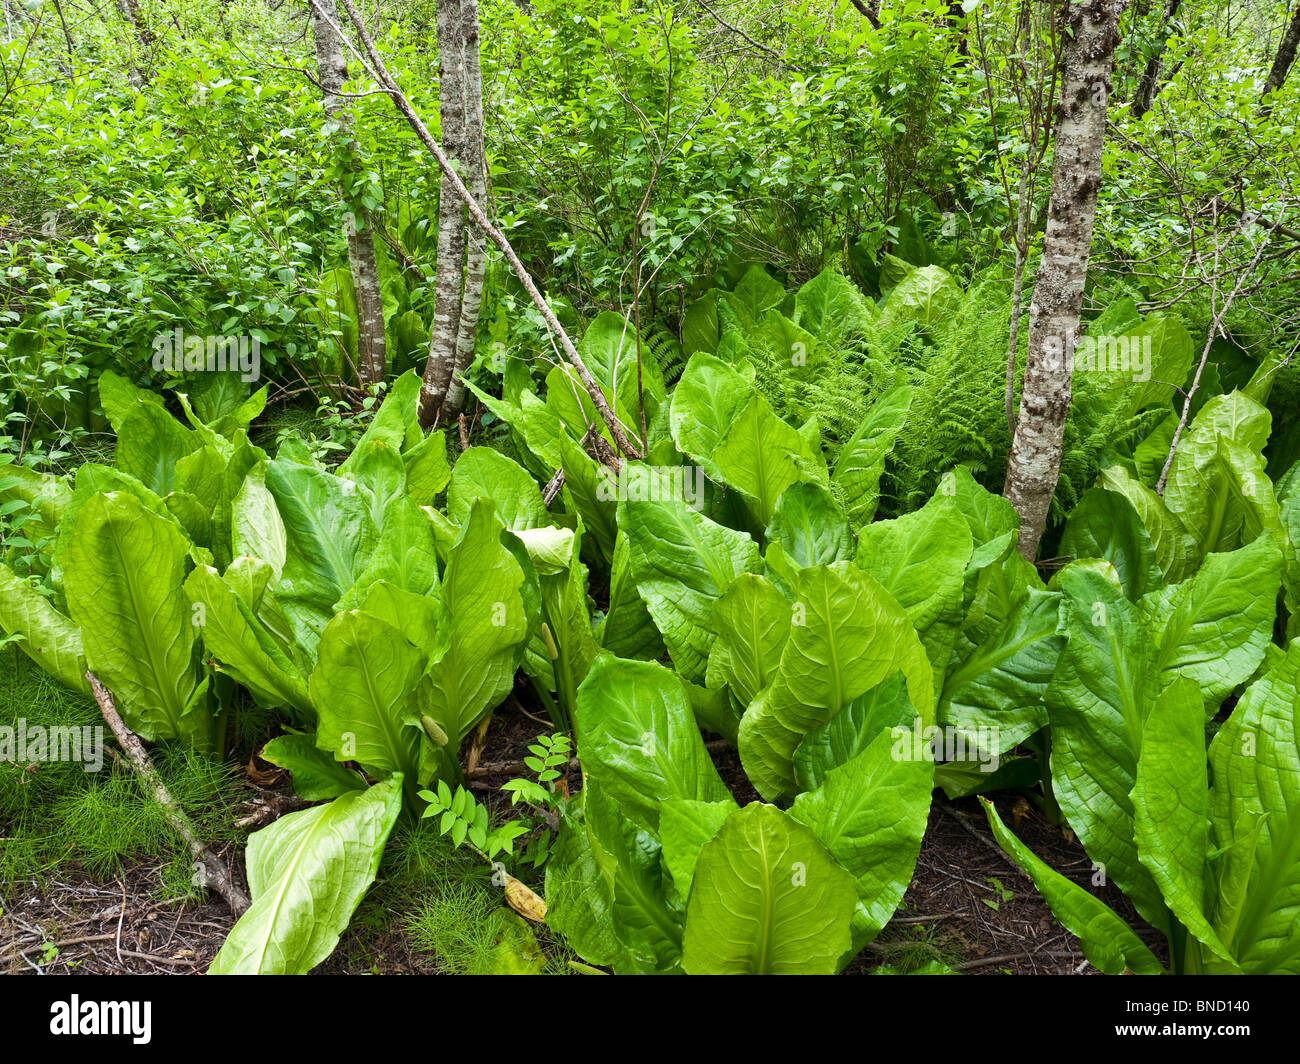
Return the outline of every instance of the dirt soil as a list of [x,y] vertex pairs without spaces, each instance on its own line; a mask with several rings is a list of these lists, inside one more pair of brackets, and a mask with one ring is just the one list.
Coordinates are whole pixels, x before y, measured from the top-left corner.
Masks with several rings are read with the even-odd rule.
[[[932,958],[969,974],[1095,974],[1072,935],[1059,925],[1030,882],[996,846],[976,798],[950,802],[937,791],[914,877],[895,919],[850,967],[847,974],[865,974],[884,961],[907,969]],[[0,884],[0,974],[202,973],[213,959],[234,921],[219,897],[203,902],[158,900],[159,866],[139,863],[112,882],[97,882],[69,874],[43,881]],[[1053,868],[1096,893],[1132,924],[1160,957],[1165,946],[1160,936],[1141,922],[1116,887],[1091,888],[1092,865],[1080,845],[1019,796],[1003,794],[996,797],[997,810],[1023,841]],[[550,726],[512,699],[490,726],[470,785],[489,806],[507,806],[497,788],[506,780],[524,773],[520,764],[529,743]],[[401,932],[390,929],[363,942],[349,941],[320,970],[339,974],[362,971],[343,962],[345,956],[369,956],[365,974],[416,974],[432,970],[427,954],[414,949]],[[298,805],[286,780],[255,762],[244,780],[250,796],[240,815],[253,819],[252,828]],[[741,803],[756,800],[734,751],[717,742],[708,745],[723,778]],[[580,785],[574,770],[570,785]]]

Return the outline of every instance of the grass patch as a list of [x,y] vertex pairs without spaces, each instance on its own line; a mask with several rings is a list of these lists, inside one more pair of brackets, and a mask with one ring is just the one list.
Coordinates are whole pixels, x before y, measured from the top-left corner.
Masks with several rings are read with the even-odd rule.
[[[55,726],[101,729],[103,765],[98,772],[89,772],[81,762],[39,761],[0,762],[0,882],[42,878],[74,870],[101,880],[111,880],[130,864],[146,859],[164,864],[160,894],[167,898],[194,894],[189,854],[166,822],[160,807],[143,792],[133,770],[113,757],[117,749],[91,698],[64,688],[10,647],[0,652],[0,725]],[[233,825],[233,808],[237,799],[233,769],[215,757],[178,746],[157,746],[151,751],[155,766],[176,802],[190,815],[206,842],[222,842],[241,834]]]

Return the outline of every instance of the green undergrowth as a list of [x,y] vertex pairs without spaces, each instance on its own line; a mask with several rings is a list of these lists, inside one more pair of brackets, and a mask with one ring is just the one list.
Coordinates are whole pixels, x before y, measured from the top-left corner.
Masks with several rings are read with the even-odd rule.
[[[463,849],[455,850],[448,838],[433,831],[429,823],[398,825],[385,851],[378,878],[358,909],[337,955],[346,971],[385,971],[385,952],[390,935],[404,940],[413,952],[428,955],[418,962],[422,970],[443,974],[564,974],[571,954],[542,926],[528,923],[506,906],[502,889],[491,882],[492,870],[480,859]],[[541,875],[524,876],[525,882],[539,893],[542,889]]]
[[[103,762],[99,772],[88,772],[81,762],[39,761],[0,762],[0,883],[82,873],[100,881],[111,880],[129,866],[144,861],[161,864],[159,891],[161,897],[180,897],[192,894],[190,856],[168,825],[160,807],[144,794],[134,773],[114,758],[116,746],[104,727]],[[169,792],[193,820],[202,838],[213,844],[233,840],[243,834],[234,826],[236,794],[232,768],[213,757],[179,747],[157,746],[150,753]],[[12,647],[0,651],[0,726],[16,728],[20,719],[32,726],[103,727],[103,722],[92,699],[66,689],[20,657]]]

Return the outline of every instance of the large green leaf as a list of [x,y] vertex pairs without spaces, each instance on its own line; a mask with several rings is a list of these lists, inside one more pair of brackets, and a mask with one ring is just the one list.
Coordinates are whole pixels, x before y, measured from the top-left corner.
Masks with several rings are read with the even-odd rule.
[[442,602],[451,619],[450,644],[442,658],[432,665],[421,691],[422,712],[430,714],[457,747],[485,712],[497,705],[510,690],[529,632],[529,617],[524,602],[525,574],[514,554],[502,543],[503,529],[490,500],[479,498],[472,503],[458,541],[451,550],[442,585]]
[[89,688],[85,679],[86,663],[80,630],[76,624],[53,607],[48,599],[40,594],[33,583],[18,576],[6,565],[0,563],[0,633],[17,634],[19,648],[49,674],[71,689],[88,692]]
[[1181,584],[1149,595],[1141,604],[1155,649],[1155,664],[1160,674],[1161,689],[1178,676],[1187,676],[1198,682],[1208,715],[1212,717],[1231,690],[1254,674],[1272,637],[1281,564],[1278,548],[1270,536],[1262,534],[1253,544],[1231,552],[1209,554],[1195,576]]
[[729,815],[738,808],[734,800],[729,798],[717,801],[671,798],[664,801],[660,810],[659,835],[662,841],[662,854],[664,866],[668,872],[679,897],[683,899],[688,898],[700,849],[716,835]]
[[981,642],[960,639],[956,659],[946,677],[941,691],[938,715],[941,722],[960,729],[987,753],[1001,753],[1019,744],[1049,722],[1043,698],[1055,670],[1064,638],[1057,632],[1059,594],[1031,589],[1003,625]]
[[1046,696],[1052,730],[1051,767],[1055,797],[1088,853],[1124,891],[1147,921],[1163,931],[1169,930],[1167,911],[1157,886],[1139,860],[1134,836],[1132,795],[1146,717],[1159,692],[1154,666],[1154,654],[1137,608],[1128,601],[1112,567],[1101,562],[1071,565],[1061,572],[1061,625],[1067,640]]
[[247,688],[262,705],[272,708],[289,706],[311,719],[314,714],[307,683],[244,598],[210,566],[197,566],[185,581],[184,588],[190,602],[202,608],[196,619],[201,619],[202,636],[207,651],[216,658],[218,671],[227,672]]
[[317,746],[332,753],[337,761],[357,761],[373,774],[403,773],[411,784],[424,784],[428,777],[421,764],[428,761],[425,732],[413,721],[417,687],[426,665],[425,655],[390,624],[360,611],[345,611],[335,616],[325,628],[318,649],[318,662],[309,680],[309,694],[318,711]]
[[1164,582],[1151,537],[1131,501],[1118,492],[1097,486],[1085,493],[1071,513],[1065,525],[1059,548],[1061,557],[1082,559],[1095,558],[1107,560],[1114,567],[1129,598],[1135,602],[1150,590],[1156,589]]
[[610,581],[609,602],[605,617],[600,623],[597,635],[600,645],[620,657],[656,660],[666,652],[664,642],[647,609],[646,605],[638,591],[635,577],[632,571],[630,549],[627,536],[620,530],[615,541]]
[[200,442],[194,433],[184,427],[163,408],[152,403],[142,402],[132,406],[121,421],[114,460],[118,469],[135,478],[160,496],[165,496],[176,487],[177,462],[200,447]]
[[813,483],[795,483],[785,490],[778,501],[772,520],[765,533],[769,542],[780,544],[786,556],[795,564],[802,567],[845,560],[853,556],[852,535],[843,510],[826,487]]
[[351,455],[339,468],[338,472],[343,475],[350,473],[366,451],[366,445],[380,440],[397,453],[416,447],[423,437],[418,420],[418,411],[421,379],[413,370],[404,374],[391,384],[383,401]]
[[284,567],[287,551],[286,529],[273,496],[266,486],[266,464],[259,462],[247,475],[232,502],[232,550],[235,555],[247,554],[256,557],[270,565],[278,579]]
[[699,850],[690,894],[682,950],[682,967],[690,974],[831,974],[844,959],[850,948],[849,922],[858,898],[852,875],[838,865],[810,830],[773,806],[756,803],[732,813],[715,836]]
[[905,673],[909,696],[926,723],[933,723],[933,688],[929,661],[912,625],[903,610],[880,584],[849,562],[797,571],[794,575],[795,600],[789,604],[792,628],[783,648],[776,678],[746,710],[739,731],[739,749],[745,769],[759,793],[770,800],[795,793],[793,754],[804,735],[896,671]]
[[791,815],[809,827],[840,865],[854,876],[859,901],[852,922],[853,945],[856,950],[876,936],[893,915],[910,883],[927,822],[934,777],[934,762],[926,756],[898,757],[892,729],[878,733],[860,754],[827,772],[817,789],[800,794],[791,808]]
[[941,690],[962,618],[964,576],[973,552],[973,534],[952,498],[939,494],[920,510],[893,520],[870,523],[861,529],[858,539],[857,564],[895,597],[914,625],[931,662],[936,690]]
[[780,305],[786,296],[781,284],[771,277],[761,265],[754,264],[748,268],[732,292],[726,293],[724,297],[729,306],[741,317],[747,328],[751,329],[759,323],[768,311]]
[[679,678],[659,664],[603,656],[596,659],[578,692],[576,703],[576,724],[585,779],[595,780],[603,793],[618,804],[622,815],[646,831],[658,831],[660,803],[671,797],[714,802],[729,796],[706,751],[685,690]]
[[776,676],[783,647],[790,633],[791,613],[789,600],[765,577],[748,573],[740,575],[714,605],[714,627],[717,635],[709,656],[707,675],[708,686],[714,687],[727,686],[743,711]]
[[741,572],[755,572],[761,564],[757,545],[745,534],[716,524],[662,487],[662,482],[650,468],[630,463],[627,468],[629,491],[618,507],[619,528],[628,536],[630,568],[637,589],[662,636],[676,668],[688,681],[703,682],[709,650],[714,640],[713,603]]
[[832,481],[843,494],[850,522],[856,527],[866,526],[874,516],[879,498],[879,484],[886,459],[907,419],[915,389],[910,386],[900,386],[889,391],[878,400],[853,435],[844,445],[835,466]]
[[828,267],[799,289],[795,298],[794,322],[827,344],[838,346],[847,338],[864,336],[879,313],[875,305],[865,298],[857,286],[836,269]]
[[1179,519],[1168,511],[1161,498],[1150,488],[1138,480],[1121,465],[1117,464],[1104,469],[1099,479],[1100,486],[1123,496],[1138,514],[1151,540],[1157,561],[1167,580],[1177,581],[1183,579],[1196,556],[1196,544]]
[[474,447],[465,451],[457,461],[452,473],[447,496],[447,516],[460,525],[465,522],[474,499],[486,498],[494,501],[499,515],[509,529],[514,530],[536,528],[550,524],[551,520],[536,482],[522,467],[508,457],[489,447]]
[[1231,958],[1206,919],[1205,902],[1209,825],[1208,816],[1208,789],[1202,699],[1194,681],[1185,677],[1177,679],[1162,693],[1145,723],[1132,800],[1135,810],[1135,833],[1140,860],[1151,874],[1175,918],[1214,953],[1231,964]]
[[198,629],[192,621],[190,600],[183,590],[189,545],[175,523],[146,509],[135,496],[122,492],[92,495],[79,512],[65,558],[65,584],[72,620],[80,627],[88,666],[115,695],[117,706],[128,726],[147,741],[183,737],[205,745],[210,739],[211,718],[204,705],[197,667]]
[[286,556],[279,588],[280,598],[329,612],[360,575],[375,541],[376,532],[365,497],[355,481],[278,457],[266,467],[266,485],[273,497],[285,528]]
[[963,294],[955,279],[946,271],[935,264],[914,269],[901,279],[889,294],[884,304],[883,322],[886,328],[897,323],[912,321],[928,329],[943,330],[955,316],[963,301]]
[[822,785],[830,771],[847,763],[865,751],[880,734],[899,727],[905,728],[911,737],[916,714],[908,696],[905,677],[899,671],[855,699],[824,724],[807,733],[793,755],[796,775],[801,791],[814,790]]
[[287,734],[271,739],[257,755],[266,761],[290,772],[295,793],[307,801],[329,800],[353,790],[364,790],[368,785],[360,774],[340,763],[316,745],[314,736],[309,734]]
[[1211,868],[1219,889],[1210,922],[1245,973],[1300,974],[1300,942],[1295,934],[1300,912],[1300,733],[1297,699],[1300,695],[1300,641],[1292,641],[1284,655],[1276,654],[1271,668],[1252,684],[1216,736],[1209,752],[1213,782],[1208,809],[1217,858]]
[[385,844],[402,806],[401,777],[393,777],[366,790],[350,791],[327,804],[288,814],[249,837],[246,862],[253,904],[234,926],[210,968],[208,974],[305,974],[329,957],[378,871]]

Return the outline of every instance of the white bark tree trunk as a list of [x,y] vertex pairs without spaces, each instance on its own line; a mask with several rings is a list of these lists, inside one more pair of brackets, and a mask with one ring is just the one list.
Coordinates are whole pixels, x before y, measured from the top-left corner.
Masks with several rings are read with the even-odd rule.
[[[440,190],[434,320],[421,394],[420,419],[426,429],[442,418],[455,416],[463,406],[465,390],[458,376],[473,360],[486,261],[486,242],[482,233],[467,226],[465,207],[448,177],[444,175]],[[438,0],[439,85],[442,143],[475,201],[486,202],[487,181],[483,153],[483,117],[477,0]]]
[[[383,380],[386,372],[386,360],[383,311],[374,245],[374,227],[369,212],[365,210],[360,218],[352,214],[347,228],[349,259],[358,312],[358,359],[356,370],[359,383],[364,387]],[[354,121],[350,108],[339,94],[347,78],[347,64],[339,29],[335,0],[308,0],[311,17],[323,104],[328,118],[339,126],[337,134],[340,154],[354,170],[359,169],[359,147],[352,133]]]
[[1067,32],[1061,58],[1061,95],[1057,110],[1052,183],[1042,257],[1036,278],[1031,306],[1027,361],[1018,420],[1009,458],[1004,494],[1021,516],[1020,551],[1030,562],[1035,558],[1059,476],[1065,422],[1071,398],[1071,359],[1078,332],[1101,174],[1107,103],[1117,33],[1115,0],[1073,0],[1066,11]]
[[[461,50],[463,135],[461,160],[465,169],[465,184],[477,203],[488,203],[487,177],[484,144],[484,123],[477,0],[461,0],[461,28],[459,44]],[[454,367],[442,405],[441,418],[455,417],[463,409],[466,392],[460,374],[468,368],[474,358],[487,259],[486,235],[476,227],[467,226],[465,245],[464,285],[457,327]]]

